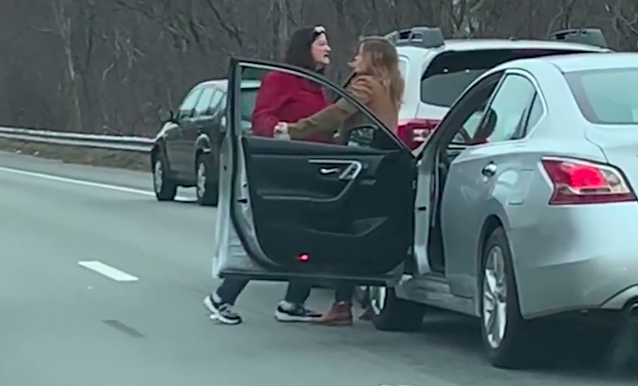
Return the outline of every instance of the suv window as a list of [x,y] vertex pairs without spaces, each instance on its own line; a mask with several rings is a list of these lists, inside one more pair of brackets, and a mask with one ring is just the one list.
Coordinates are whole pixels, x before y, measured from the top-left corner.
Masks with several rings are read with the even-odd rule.
[[[242,127],[247,131],[251,129],[251,118],[255,105],[258,88],[245,88],[241,90],[240,99],[241,97],[241,109],[240,114],[242,123]],[[226,109],[227,103],[227,92],[222,93],[220,102],[218,106],[219,109]]]
[[213,97],[216,91],[216,89],[212,87],[207,87],[203,89],[203,90],[195,107],[195,111],[194,116],[202,116],[210,114],[209,108]]
[[566,50],[530,49],[511,50],[500,49],[492,50],[458,51],[442,52],[431,61],[422,77],[421,84],[421,102],[428,104],[443,107],[450,107],[466,88],[481,75],[488,70],[501,64],[512,60],[533,57],[538,57],[556,54],[565,54],[571,52]]
[[185,98],[179,108],[177,115],[177,120],[187,118],[192,116],[195,107],[202,92],[202,88],[197,88],[189,93]]
[[241,97],[241,119],[243,120],[250,121],[252,113],[255,107],[256,99],[258,88],[252,89],[246,89],[242,90]]
[[[252,113],[255,107],[256,99],[258,88],[250,89],[251,88],[246,88],[241,90],[241,112],[240,112],[242,120],[250,121],[251,119]],[[226,108],[227,102],[227,95],[224,91],[220,101],[219,108]]]
[[220,106],[220,103],[225,96],[224,92],[220,90],[216,90],[210,102],[209,107],[211,114],[216,114],[222,106]]

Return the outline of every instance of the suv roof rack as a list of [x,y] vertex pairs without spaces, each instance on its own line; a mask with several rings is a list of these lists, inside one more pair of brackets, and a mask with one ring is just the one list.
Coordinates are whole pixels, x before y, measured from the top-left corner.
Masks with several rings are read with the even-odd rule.
[[410,28],[395,31],[384,36],[391,41],[397,46],[419,46],[425,48],[434,48],[444,46],[444,37],[440,28],[436,27],[419,26],[415,26]]
[[549,39],[583,44],[601,47],[604,48],[609,48],[602,30],[594,28],[579,28],[577,29],[569,29],[561,30],[551,33],[548,37]]

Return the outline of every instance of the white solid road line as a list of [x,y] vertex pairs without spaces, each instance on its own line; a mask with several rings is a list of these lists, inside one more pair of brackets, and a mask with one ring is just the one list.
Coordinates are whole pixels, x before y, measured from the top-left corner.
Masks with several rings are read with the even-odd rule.
[[137,189],[114,185],[86,181],[40,173],[21,170],[3,167],[0,167],[0,171],[16,174],[39,178],[60,182],[96,188],[106,189],[116,191],[148,196],[154,196],[154,192]]
[[[151,197],[155,197],[155,192],[138,189],[115,185],[107,184],[57,176],[41,173],[9,168],[0,166],[0,171],[21,175],[38,178],[59,182],[89,187],[109,190]],[[177,201],[185,201],[187,202],[191,200],[187,197],[177,195],[175,199]]]
[[111,279],[115,281],[122,282],[134,282],[139,280],[139,278],[135,276],[129,274],[120,270],[105,264],[99,261],[81,261],[77,264],[98,273]]

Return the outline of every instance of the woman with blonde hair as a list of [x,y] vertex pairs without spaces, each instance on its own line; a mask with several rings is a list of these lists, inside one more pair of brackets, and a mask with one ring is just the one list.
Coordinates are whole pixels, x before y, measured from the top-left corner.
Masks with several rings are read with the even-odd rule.
[[[346,88],[347,92],[364,105],[389,129],[396,133],[401,102],[404,89],[404,81],[399,69],[399,58],[395,47],[387,38],[372,36],[361,39],[354,58],[350,65],[354,71]],[[303,138],[316,133],[324,133],[339,134],[338,138],[347,138],[348,131],[363,123],[370,123],[368,119],[353,105],[347,101],[343,99],[306,118],[293,123],[281,122],[276,125],[275,131],[288,134],[292,139]],[[347,282],[337,286],[335,293],[335,301],[330,312],[318,321],[320,324],[344,326],[353,324],[352,309],[352,300],[355,287]]]

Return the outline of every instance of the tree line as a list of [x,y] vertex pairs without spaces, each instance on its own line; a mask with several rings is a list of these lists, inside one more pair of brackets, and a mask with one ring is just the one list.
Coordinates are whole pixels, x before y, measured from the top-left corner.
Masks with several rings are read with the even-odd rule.
[[0,125],[98,133],[150,136],[157,132],[160,110],[175,108],[189,88],[202,80],[225,77],[229,55],[274,59],[279,58],[288,37],[296,28],[312,25],[326,26],[333,51],[333,65],[329,76],[338,81],[345,73],[345,63],[351,56],[354,43],[360,36],[387,33],[395,29],[416,25],[440,26],[447,37],[502,37],[541,38],[558,29],[584,27],[601,27],[612,49],[634,51],[638,43],[638,2],[631,0],[233,0],[50,0],[46,2],[31,0],[4,0],[0,6],[0,17],[3,33],[0,37],[0,49],[3,59],[0,63]]

